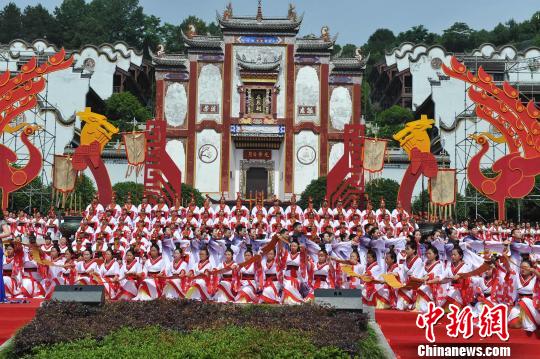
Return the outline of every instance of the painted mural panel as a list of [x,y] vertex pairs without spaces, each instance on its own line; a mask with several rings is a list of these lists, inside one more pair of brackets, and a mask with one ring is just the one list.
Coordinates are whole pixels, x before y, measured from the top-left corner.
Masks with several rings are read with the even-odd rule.
[[169,126],[180,127],[184,125],[185,120],[187,113],[187,96],[185,88],[183,84],[179,83],[173,83],[168,86],[165,97],[164,103],[164,107],[165,117]]
[[198,93],[197,119],[197,123],[199,123],[203,120],[214,120],[221,123],[222,85],[222,79],[220,70],[218,66],[212,64],[208,64],[203,66],[199,75],[198,83],[199,95]]
[[330,103],[330,112],[331,124],[334,129],[342,131],[345,125],[350,123],[353,111],[352,104],[352,100],[350,92],[346,87],[341,86],[334,89],[331,96]]
[[304,66],[298,72],[296,82],[296,123],[305,122],[313,122],[319,125],[319,111],[320,89],[320,84],[318,75],[316,69],[310,66]]

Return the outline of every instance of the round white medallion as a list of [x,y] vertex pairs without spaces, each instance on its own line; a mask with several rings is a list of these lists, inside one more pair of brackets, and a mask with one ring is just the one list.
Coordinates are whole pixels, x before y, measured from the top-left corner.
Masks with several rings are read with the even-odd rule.
[[212,163],[216,160],[218,155],[218,151],[215,146],[214,146],[210,144],[205,144],[199,148],[198,155],[199,158],[202,162],[207,163]]
[[309,165],[313,163],[316,159],[316,152],[314,148],[310,146],[306,145],[300,147],[297,151],[297,158],[298,162],[304,165]]

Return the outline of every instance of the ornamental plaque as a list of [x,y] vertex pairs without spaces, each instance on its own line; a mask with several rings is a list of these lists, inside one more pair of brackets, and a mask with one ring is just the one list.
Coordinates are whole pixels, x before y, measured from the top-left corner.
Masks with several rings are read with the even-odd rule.
[[443,61],[440,58],[436,57],[431,60],[431,67],[436,70],[439,70],[442,66]]
[[244,160],[271,160],[272,158],[272,151],[270,150],[244,150],[243,155]]
[[212,163],[216,160],[218,155],[218,151],[216,147],[210,144],[205,144],[199,148],[198,155],[199,158],[202,162],[207,163]]
[[309,165],[313,163],[316,159],[316,152],[314,148],[310,146],[306,145],[300,147],[297,151],[297,159],[300,164],[305,165]]

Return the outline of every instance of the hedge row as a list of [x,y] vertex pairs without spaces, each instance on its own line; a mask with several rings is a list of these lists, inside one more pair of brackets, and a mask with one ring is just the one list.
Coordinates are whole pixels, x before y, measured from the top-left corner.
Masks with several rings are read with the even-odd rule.
[[35,319],[15,335],[13,348],[10,357],[20,357],[31,352],[36,346],[70,342],[79,339],[102,340],[113,332],[125,327],[137,329],[155,325],[181,333],[210,330],[214,331],[229,327],[247,328],[271,331],[292,331],[309,340],[317,347],[334,347],[350,354],[357,354],[359,349],[358,343],[366,337],[367,323],[366,315],[359,313],[339,311],[312,305],[282,306],[220,304],[189,301],[158,300],[149,302],[123,302],[107,303],[102,307],[90,307],[77,303],[46,302],[38,311]]
[[26,358],[75,358],[79,359],[110,358],[146,358],[150,359],[177,358],[307,358],[349,358],[348,354],[338,348],[332,347],[317,348],[310,340],[295,331],[263,330],[250,328],[228,327],[217,330],[194,331],[189,333],[181,333],[154,326],[143,329],[123,328],[108,335],[101,342],[94,339],[84,339],[69,343],[61,343],[46,347],[37,348]]

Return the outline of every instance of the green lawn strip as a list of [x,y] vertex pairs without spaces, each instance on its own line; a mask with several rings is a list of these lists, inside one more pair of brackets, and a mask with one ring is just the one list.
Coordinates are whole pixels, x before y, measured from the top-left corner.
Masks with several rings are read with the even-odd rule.
[[79,359],[125,357],[140,357],[161,359],[168,358],[341,358],[349,358],[346,352],[334,347],[318,348],[306,337],[295,331],[265,330],[243,327],[232,326],[216,330],[199,330],[186,333],[181,333],[153,326],[142,329],[123,328],[110,334],[100,341],[93,339],[85,339],[35,348],[33,352],[26,358],[75,358]]

